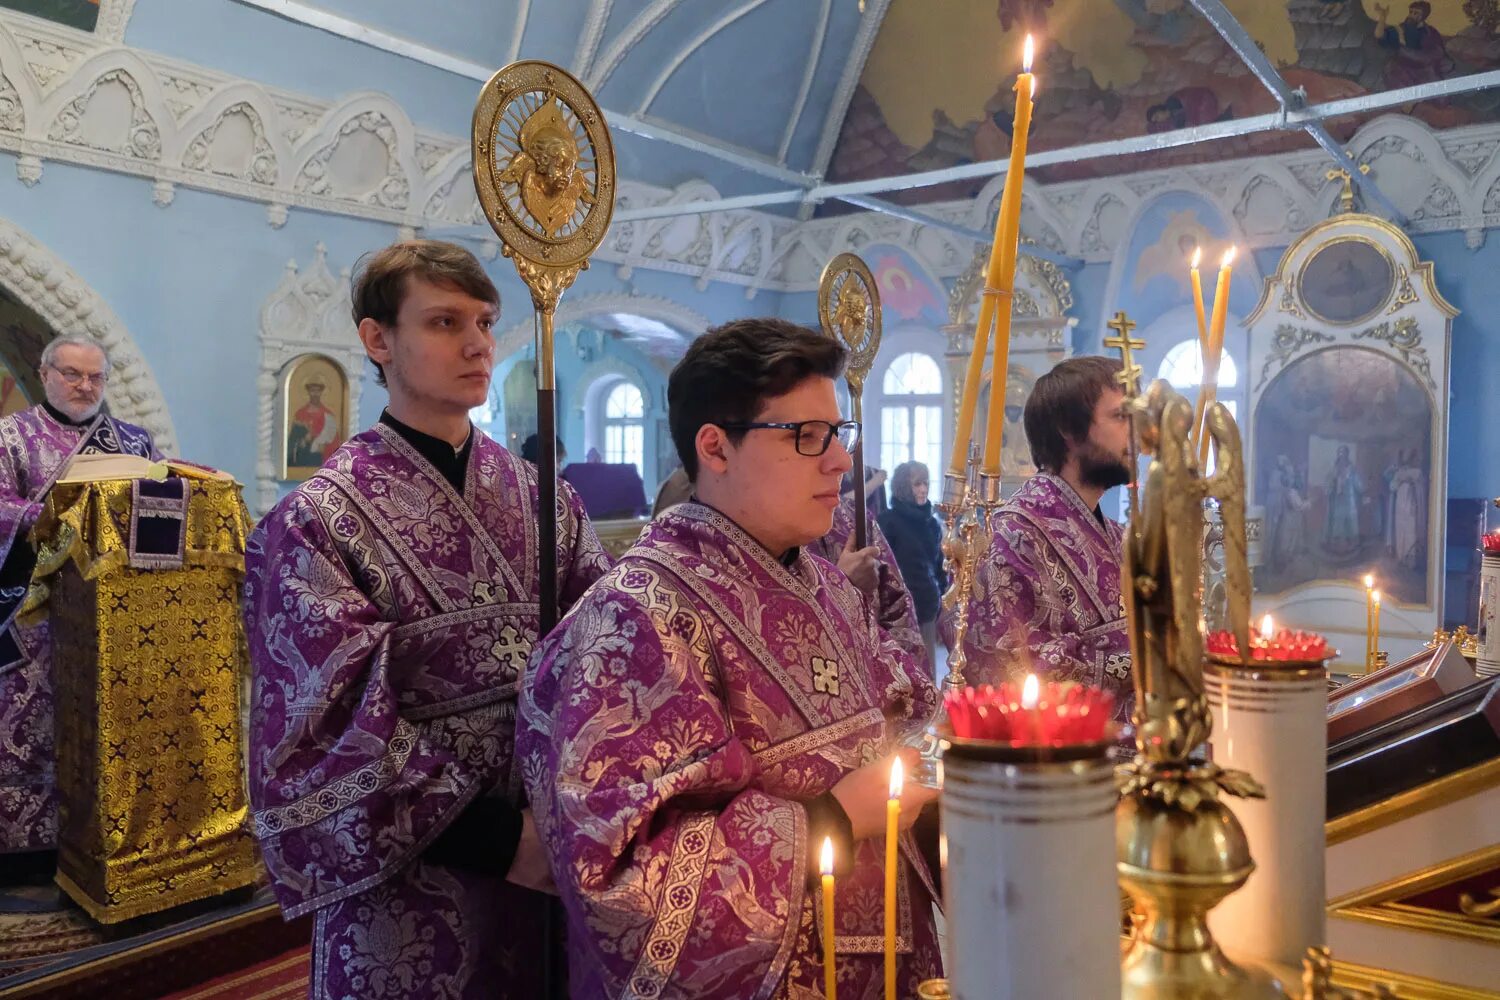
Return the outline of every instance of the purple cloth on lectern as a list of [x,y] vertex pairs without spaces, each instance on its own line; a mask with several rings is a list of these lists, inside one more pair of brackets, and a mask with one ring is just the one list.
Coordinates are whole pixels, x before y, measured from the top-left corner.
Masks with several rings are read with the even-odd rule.
[[30,576],[30,555],[27,535],[42,510],[46,495],[75,455],[85,453],[120,453],[160,459],[148,431],[102,414],[83,426],[63,424],[39,405],[0,419],[0,564],[16,568],[13,574],[0,571],[0,853],[48,849],[56,843],[56,805],[53,774],[53,704],[50,674],[50,629],[46,620],[23,626],[12,621]]
[[636,466],[631,463],[590,463],[573,463],[561,471],[560,478],[570,483],[581,500],[590,518],[625,517],[643,516],[649,509],[642,480]]

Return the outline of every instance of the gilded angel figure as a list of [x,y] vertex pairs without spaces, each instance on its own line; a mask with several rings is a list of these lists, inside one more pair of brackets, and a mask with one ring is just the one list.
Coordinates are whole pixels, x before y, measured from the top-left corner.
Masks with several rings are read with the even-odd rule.
[[519,187],[522,204],[548,237],[555,237],[572,218],[580,201],[588,207],[595,203],[588,176],[579,169],[580,153],[577,140],[557,102],[550,97],[528,117],[519,132],[519,150],[499,177],[502,182],[515,184]]

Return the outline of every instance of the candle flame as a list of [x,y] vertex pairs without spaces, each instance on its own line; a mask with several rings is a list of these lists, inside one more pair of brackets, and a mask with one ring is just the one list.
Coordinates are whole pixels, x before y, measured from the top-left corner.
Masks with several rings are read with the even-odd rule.
[[1036,708],[1039,702],[1040,688],[1038,679],[1035,674],[1029,674],[1024,682],[1021,701],[1021,707],[1028,710]]
[[1368,590],[1372,590],[1374,585],[1374,579],[1373,574],[1367,574],[1363,578],[1364,587]]
[[831,837],[825,837],[820,856],[820,870],[822,875],[830,877],[833,873],[833,846]]
[[1033,60],[1034,50],[1034,45],[1032,36],[1028,34],[1025,39],[1023,50],[1023,72],[1030,73]]
[[894,800],[900,798],[903,784],[903,767],[901,759],[898,755],[893,761],[890,779],[890,798]]
[[1377,607],[1381,602],[1381,592],[1377,590],[1372,592],[1372,601]]
[[1190,266],[1193,270],[1197,270],[1200,265],[1202,255],[1202,251],[1201,247],[1196,247],[1193,253]]
[[1266,614],[1261,620],[1259,629],[1261,638],[1268,641],[1272,639],[1274,635],[1274,624],[1272,615]]
[[1230,267],[1236,255],[1236,248],[1232,245],[1225,252],[1221,260],[1221,269]]

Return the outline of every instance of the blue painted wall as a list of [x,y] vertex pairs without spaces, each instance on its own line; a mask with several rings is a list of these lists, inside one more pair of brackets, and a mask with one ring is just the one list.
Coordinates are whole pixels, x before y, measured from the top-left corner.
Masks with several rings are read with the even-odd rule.
[[[255,478],[259,315],[262,304],[279,283],[288,259],[309,266],[319,241],[328,247],[328,267],[336,274],[364,253],[393,241],[398,235],[390,225],[296,210],[282,229],[268,226],[264,206],[215,194],[178,189],[175,202],[165,209],[153,205],[149,181],[48,161],[40,184],[28,189],[16,179],[13,156],[0,154],[0,215],[18,225],[75,271],[118,315],[155,375],[176,427],[181,456],[222,467],[247,484]],[[750,313],[776,314],[780,296],[766,293],[747,304],[742,287],[713,285],[701,292],[690,277],[637,270],[626,282],[607,264],[586,271],[569,295],[624,291],[667,298],[696,310],[715,323]],[[530,298],[509,261],[499,257],[486,265],[502,293],[504,327],[530,315]],[[368,426],[377,418],[386,396],[365,370],[358,426]],[[564,423],[565,433],[582,444],[582,426]],[[649,372],[652,366],[627,350],[625,360]]]

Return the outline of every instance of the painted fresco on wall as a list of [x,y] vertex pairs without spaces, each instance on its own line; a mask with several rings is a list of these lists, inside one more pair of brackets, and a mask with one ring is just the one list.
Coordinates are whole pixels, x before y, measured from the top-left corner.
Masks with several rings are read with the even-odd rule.
[[859,253],[871,269],[880,297],[884,323],[887,329],[899,324],[918,324],[936,329],[942,327],[948,320],[946,294],[942,286],[932,279],[907,250],[888,244],[879,244],[863,248]]
[[284,408],[283,479],[293,481],[306,479],[318,470],[348,436],[349,391],[347,378],[339,364],[321,355],[303,355],[288,364],[282,386]]
[[7,391],[0,397],[0,415],[25,406],[43,397],[43,391],[38,370],[43,349],[52,336],[51,328],[33,311],[0,289],[0,371],[6,380]]
[[1363,348],[1335,347],[1296,360],[1274,379],[1257,404],[1254,444],[1255,496],[1267,513],[1262,565],[1256,570],[1259,591],[1279,594],[1312,581],[1348,581],[1373,572],[1384,592],[1401,603],[1423,604],[1428,591],[1432,401],[1412,374],[1392,358]]
[[95,29],[99,13],[99,0],[0,0],[0,8],[15,10],[86,31],[91,31]]
[[3,362],[0,362],[0,417],[4,417],[28,407],[29,403],[17,382]]
[[[897,0],[888,11],[843,125],[829,172],[833,181],[869,179],[1008,156],[1014,104],[1012,85],[1026,31],[1038,37],[1038,96],[1029,149],[1039,151],[1168,131],[1276,111],[1274,99],[1188,0],[947,0],[939,17],[922,0]],[[1500,68],[1500,0],[1385,0],[1227,0],[1227,5],[1293,88],[1304,88],[1311,104]],[[1306,148],[1308,141],[1301,133],[1281,131],[1224,139],[1211,144],[1041,168],[1033,172],[1047,182]],[[1500,92],[1487,91],[1417,104],[1408,112],[1439,128],[1500,119]],[[972,196],[983,185],[983,178],[885,195],[908,202]],[[1353,115],[1327,123],[1339,139],[1348,138],[1364,119]]]

